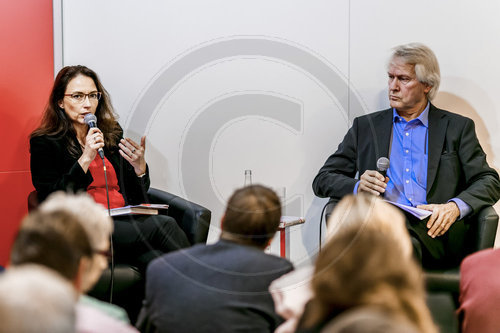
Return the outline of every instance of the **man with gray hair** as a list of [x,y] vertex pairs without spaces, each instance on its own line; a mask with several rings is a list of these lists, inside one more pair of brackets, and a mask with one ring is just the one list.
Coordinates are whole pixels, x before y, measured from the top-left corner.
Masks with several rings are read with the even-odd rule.
[[[464,220],[475,214],[484,207],[492,205],[500,198],[500,183],[497,172],[488,166],[485,154],[478,141],[472,120],[454,113],[439,109],[430,103],[439,89],[440,77],[439,67],[435,54],[426,46],[418,42],[395,47],[388,65],[388,95],[391,108],[356,118],[334,155],[330,156],[313,181],[314,193],[320,197],[329,197],[336,201],[348,194],[362,192],[385,196],[386,200],[431,211],[433,215],[421,221],[407,213],[407,227],[412,238],[415,255],[427,267],[454,265],[463,256],[461,243],[467,230]],[[388,157],[390,161],[386,176],[377,170],[377,162],[382,157]]]
[[20,267],[12,267],[0,275],[0,332],[9,332],[24,333],[39,332],[68,333],[75,332],[75,302],[74,291],[71,285],[61,276],[49,269],[38,265],[28,264]]

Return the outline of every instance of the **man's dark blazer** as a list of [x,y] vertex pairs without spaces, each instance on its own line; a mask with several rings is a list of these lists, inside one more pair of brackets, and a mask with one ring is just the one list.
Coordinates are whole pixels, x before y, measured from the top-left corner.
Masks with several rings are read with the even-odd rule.
[[151,332],[273,332],[281,320],[274,310],[274,303],[267,289],[272,281],[291,271],[294,267],[288,260],[267,254],[255,247],[235,243],[221,239],[218,243],[207,245],[199,245],[168,254],[154,260],[148,267],[146,278],[146,298],[137,325],[142,331]]
[[[474,123],[471,119],[437,108],[431,104],[429,112],[428,147],[427,203],[445,203],[452,198],[459,198],[472,207],[473,213],[477,213],[482,207],[494,205],[500,196],[500,184],[497,172],[488,166],[485,154],[480,145],[475,132]],[[334,154],[330,156],[313,181],[313,189],[315,194],[320,197],[328,197],[339,199],[348,194],[352,194],[357,181],[354,177],[358,171],[360,176],[367,170],[376,170],[376,161],[381,157],[389,157],[389,150],[391,134],[393,123],[393,108],[362,116],[355,119],[352,126]]]
[[[50,193],[61,190],[73,192],[86,191],[87,187],[92,183],[93,178],[90,172],[85,173],[78,162],[78,158],[70,155],[68,151],[68,140],[72,140],[76,141],[76,137],[71,134],[67,137],[43,135],[30,138],[31,170],[32,182],[37,192],[39,202],[43,201]],[[112,164],[117,176],[120,191],[124,197],[126,204],[136,204],[147,202],[146,192],[150,185],[149,172],[147,171],[145,176],[141,177],[137,177],[133,168],[118,152],[118,146],[111,150],[105,148],[104,151],[106,157]]]

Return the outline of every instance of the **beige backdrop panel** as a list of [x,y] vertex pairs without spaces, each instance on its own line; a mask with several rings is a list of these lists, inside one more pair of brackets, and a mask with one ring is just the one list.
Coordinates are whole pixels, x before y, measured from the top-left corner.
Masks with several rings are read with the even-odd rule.
[[[500,4],[496,1],[473,2],[465,0],[418,1],[418,8],[414,3],[392,0],[377,1],[347,0],[290,0],[241,2],[232,0],[120,1],[87,0],[83,1],[63,1],[62,52],[63,65],[85,64],[97,71],[111,94],[114,104],[128,135],[137,138],[145,133],[148,137],[147,157],[152,170],[153,185],[208,206],[213,212],[210,240],[216,240],[225,202],[234,189],[242,185],[244,169],[252,169],[255,181],[286,190],[286,213],[306,216],[307,224],[293,228],[291,256],[295,264],[306,263],[318,251],[319,213],[326,200],[314,197],[311,187],[312,179],[330,153],[334,152],[354,116],[388,107],[385,64],[392,46],[413,41],[423,42],[434,50],[441,64],[442,84],[435,105],[474,118],[478,135],[491,164],[498,170],[500,166],[500,96],[497,83],[500,69],[495,60],[500,59],[499,20]],[[277,251],[277,243],[273,242],[273,251]]]

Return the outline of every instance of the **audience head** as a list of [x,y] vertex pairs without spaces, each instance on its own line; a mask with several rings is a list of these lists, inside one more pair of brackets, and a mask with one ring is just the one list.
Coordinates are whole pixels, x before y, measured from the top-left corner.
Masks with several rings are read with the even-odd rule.
[[39,206],[39,210],[43,212],[64,211],[73,215],[85,230],[87,234],[92,247],[96,249],[110,241],[108,240],[113,231],[113,221],[108,215],[105,208],[98,204],[86,193],[72,194],[61,192],[56,192],[52,194]]
[[275,192],[268,188],[260,185],[252,185],[236,190],[233,194],[228,202],[225,214],[222,220],[222,234],[220,238],[243,244],[256,246],[262,249],[266,247],[278,229],[281,216],[281,208],[280,201]]
[[437,59],[433,51],[428,47],[420,43],[410,43],[408,44],[400,45],[393,48],[393,52],[389,62],[390,65],[395,59],[403,60],[403,63],[414,65],[414,71],[419,82],[432,87],[427,94],[427,98],[431,100],[436,96],[440,83],[440,71]]
[[318,256],[312,281],[313,298],[308,304],[301,320],[300,327],[312,327],[326,322],[331,318],[347,310],[362,306],[372,306],[388,313],[397,320],[405,320],[416,326],[423,332],[435,332],[436,330],[426,305],[421,271],[415,262],[403,255],[396,240],[382,233],[358,225],[354,225],[343,229],[333,236],[324,247]]
[[380,232],[396,241],[400,251],[402,251],[403,255],[409,259],[412,255],[412,244],[408,232],[406,228],[404,215],[397,209],[376,196],[360,194],[355,196],[351,195],[345,196],[337,205],[328,221],[327,230],[327,237],[328,239],[344,228],[355,226],[359,227],[360,229],[367,228],[376,232]]
[[80,270],[83,270],[82,265],[82,259],[91,257],[93,253],[89,240],[85,231],[81,225],[77,222],[72,214],[64,211],[43,212],[35,211],[24,218],[13,245],[10,259],[11,265],[17,266],[30,263],[42,265],[52,269],[59,273],[67,279],[75,282],[78,288],[81,283],[80,278]]
[[82,291],[86,292],[92,288],[99,278],[103,270],[108,267],[108,259],[110,247],[109,240],[113,231],[113,220],[107,215],[107,211],[100,205],[96,203],[89,195],[82,193],[76,195],[57,192],[51,195],[40,205],[39,210],[44,213],[63,211],[72,215],[75,221],[79,223],[85,231],[91,246],[92,252],[90,264],[84,275]]
[[78,291],[85,293],[93,287],[108,264],[109,238],[113,229],[112,221],[103,207],[95,203],[88,195],[83,193],[75,195],[59,192],[51,195],[38,209],[27,216],[22,223],[11,252],[11,264],[16,265],[27,263],[37,263],[53,269],[74,283]]
[[382,311],[368,307],[361,307],[356,309],[350,310],[343,313],[328,323],[321,331],[321,333],[404,333],[419,333],[418,329],[409,323],[394,318],[388,314]]
[[74,291],[70,284],[54,272],[41,266],[33,265],[24,265],[20,267],[12,267],[0,275],[0,332],[9,332],[23,333],[40,332],[67,333],[75,331],[75,298]]

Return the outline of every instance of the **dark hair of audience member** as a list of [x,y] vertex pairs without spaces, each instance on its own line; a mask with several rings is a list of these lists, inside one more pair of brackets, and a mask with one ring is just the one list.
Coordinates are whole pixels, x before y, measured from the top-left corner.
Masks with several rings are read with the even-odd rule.
[[334,317],[347,310],[362,306],[371,306],[382,311],[386,312],[397,320],[402,320],[414,325],[422,332],[437,332],[426,304],[421,271],[414,261],[407,258],[401,252],[396,241],[372,230],[354,226],[341,231],[330,239],[318,256],[312,281],[313,298],[307,305],[298,327],[303,330],[321,327]]
[[24,218],[23,222],[14,242],[11,252],[10,261],[12,265],[19,265],[29,263],[39,264],[52,269],[59,273],[69,280],[73,280],[77,275],[81,257],[92,257],[93,251],[86,233],[81,224],[77,222],[72,214],[64,211],[43,212],[35,211]]
[[260,185],[252,185],[237,190],[231,197],[228,202],[226,211],[222,221],[222,233],[221,238],[243,244],[256,246],[260,248],[265,248],[278,229],[281,215],[281,208],[280,201],[275,192],[268,188]]

